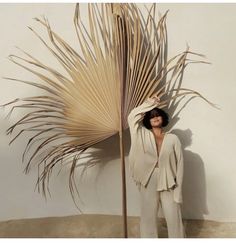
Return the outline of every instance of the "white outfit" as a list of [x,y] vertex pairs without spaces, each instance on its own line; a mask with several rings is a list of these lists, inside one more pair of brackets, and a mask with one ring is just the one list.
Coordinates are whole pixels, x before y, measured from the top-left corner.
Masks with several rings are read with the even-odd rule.
[[153,99],[149,99],[141,105],[133,109],[130,113],[128,117],[128,121],[130,130],[131,140],[131,148],[129,154],[129,170],[136,184],[141,184],[146,187],[148,182],[157,162],[160,169],[160,175],[158,178],[158,182],[157,186],[159,191],[167,190],[174,187],[174,200],[178,203],[182,203],[182,192],[183,170],[183,156],[182,151],[181,144],[177,136],[169,132],[166,132],[162,144],[160,153],[158,157],[155,139],[154,135],[151,130],[145,128],[142,124],[142,119],[145,113],[151,110],[156,107],[156,105]]
[[163,140],[159,157],[158,156],[154,134],[142,125],[142,119],[145,113],[156,107],[156,104],[154,100],[149,98],[141,105],[133,109],[128,116],[128,120],[131,137],[131,147],[129,155],[129,169],[132,177],[139,187],[141,198],[141,212],[140,231],[141,237],[157,237],[157,213],[159,206],[159,202],[161,203],[164,215],[167,221],[168,231],[169,237],[184,237],[184,232],[181,213],[182,193],[183,169],[183,157],[181,144],[177,136],[168,132],[166,132]]
[[158,214],[159,206],[161,205],[165,219],[166,219],[168,231],[168,238],[185,238],[185,232],[182,220],[181,206],[173,200],[173,195],[174,191],[170,189],[165,191],[157,191],[157,187],[158,177],[160,172],[160,168],[155,168],[148,184],[147,187],[141,185],[140,189],[141,203],[140,226],[140,238],[154,238],[158,237]]

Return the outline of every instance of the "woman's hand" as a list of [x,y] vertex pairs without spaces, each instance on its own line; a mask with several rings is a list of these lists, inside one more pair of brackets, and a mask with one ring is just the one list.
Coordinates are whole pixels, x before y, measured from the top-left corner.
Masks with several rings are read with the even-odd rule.
[[157,105],[161,104],[160,103],[160,99],[157,94],[153,96],[149,99],[151,99],[154,100]]

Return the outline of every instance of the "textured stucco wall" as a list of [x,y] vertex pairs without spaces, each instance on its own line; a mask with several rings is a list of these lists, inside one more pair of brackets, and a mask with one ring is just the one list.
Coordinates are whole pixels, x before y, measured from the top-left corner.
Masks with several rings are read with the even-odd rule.
[[[205,54],[212,65],[194,64],[186,69],[183,86],[194,89],[200,92],[213,102],[220,105],[221,111],[214,109],[200,99],[193,99],[180,115],[180,119],[174,128],[176,133],[180,138],[183,144],[185,160],[184,201],[183,210],[185,218],[196,219],[202,218],[221,221],[236,221],[236,196],[234,192],[236,185],[235,175],[236,165],[234,156],[236,140],[236,132],[234,126],[236,119],[233,108],[236,104],[235,91],[236,87],[235,83],[236,75],[235,67],[236,39],[235,25],[236,21],[236,4],[158,4],[161,14],[169,9],[167,21],[169,45],[169,56],[171,57],[184,50],[187,41],[192,51]],[[10,138],[5,135],[5,130],[22,115],[23,110],[18,110],[12,117],[10,121],[3,119],[7,112],[1,109],[0,116],[0,220],[54,216],[79,214],[71,200],[67,182],[68,174],[65,170],[51,182],[52,196],[46,203],[41,195],[34,191],[37,174],[36,168],[26,177],[22,172],[25,166],[21,164],[22,152],[27,142],[27,136],[23,136],[10,147],[8,145]],[[49,53],[36,37],[26,27],[32,26],[45,37],[45,30],[31,19],[43,15],[47,16],[53,29],[66,39],[73,47],[77,45],[73,22],[74,4],[1,4],[0,6],[0,27],[1,31],[0,52],[0,76],[18,77],[26,80],[35,79],[32,75],[9,62],[6,58],[11,53],[20,53],[13,46],[17,46],[32,53],[36,57],[50,65],[54,66],[55,62]],[[81,207],[85,213],[121,214],[121,180],[119,158],[119,148],[118,137],[114,137],[100,145],[97,149],[101,150],[105,148],[109,153],[101,151],[100,155],[102,164],[89,170],[83,180],[79,182],[81,194],[84,203]],[[5,103],[17,97],[26,97],[39,93],[33,87],[0,79],[0,103]],[[127,170],[128,215],[139,215],[139,195],[134,183],[130,179]],[[127,133],[126,148],[129,148],[129,134]]]

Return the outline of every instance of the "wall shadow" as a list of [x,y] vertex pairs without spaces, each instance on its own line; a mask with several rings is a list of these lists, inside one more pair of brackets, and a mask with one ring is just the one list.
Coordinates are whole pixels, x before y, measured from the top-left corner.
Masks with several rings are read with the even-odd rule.
[[[188,150],[192,143],[192,138],[193,134],[190,129],[183,130],[177,129],[173,129],[170,133],[176,134],[180,140],[182,145],[184,160],[184,168],[183,191],[183,200],[182,209],[183,219],[185,227],[186,232],[192,232],[190,237],[195,237],[197,238],[200,234],[204,226],[203,224],[204,220],[199,220],[198,226],[193,233],[191,229],[192,225],[191,222],[186,219],[204,219],[204,215],[209,214],[208,209],[206,197],[207,192],[206,189],[206,177],[205,173],[204,162],[198,154]],[[98,166],[96,173],[96,177],[95,182],[99,177],[99,175],[106,165],[112,160],[120,158],[119,147],[119,135],[117,134],[99,143],[92,147],[96,150],[91,152],[88,162],[85,163],[87,168],[94,165]],[[127,156],[129,152],[130,146],[130,139],[129,128],[124,133],[124,140],[125,156]],[[128,177],[128,170],[126,166],[126,169],[126,174]],[[127,166],[128,161],[126,159],[126,164]]]
[[[187,149],[192,143],[192,138],[193,134],[190,129],[183,130],[177,129],[173,129],[171,132],[177,135],[181,142],[183,151],[184,161],[184,167],[183,190],[183,201],[182,210],[184,219],[204,219],[204,215],[209,213],[208,210],[206,196],[207,191],[206,190],[206,177],[205,173],[204,162],[198,154],[191,151]],[[194,237],[199,235],[203,227],[203,221],[199,221],[198,228],[194,231],[195,235],[191,235]],[[187,233],[190,226],[191,227],[188,223],[184,221],[186,230]]]
[[[120,148],[119,135],[118,133],[105,140],[100,142],[89,149],[89,150],[86,157],[88,160],[84,163],[80,163],[76,166],[78,167],[82,167],[82,178],[84,174],[84,173],[87,169],[92,167],[95,166],[97,167],[96,182],[98,178],[100,173],[104,168],[109,163],[113,160],[120,158]],[[126,155],[127,157],[130,149],[131,142],[130,139],[129,129],[126,129],[123,134],[124,150],[125,157]],[[128,166],[127,168],[128,159],[125,160],[126,166],[126,173]]]

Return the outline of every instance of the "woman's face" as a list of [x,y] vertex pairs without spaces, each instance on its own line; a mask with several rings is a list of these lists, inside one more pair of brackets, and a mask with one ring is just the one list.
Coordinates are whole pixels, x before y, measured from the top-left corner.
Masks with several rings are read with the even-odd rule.
[[162,116],[158,115],[156,116],[155,116],[151,118],[150,119],[150,123],[152,127],[158,127],[158,128],[162,127],[163,120]]

